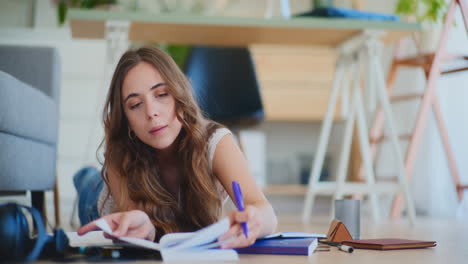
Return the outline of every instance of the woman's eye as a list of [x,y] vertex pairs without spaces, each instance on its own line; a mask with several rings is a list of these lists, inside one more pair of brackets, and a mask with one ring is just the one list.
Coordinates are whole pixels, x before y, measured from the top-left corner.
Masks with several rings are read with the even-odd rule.
[[136,103],[138,104],[132,105],[130,107],[131,111],[132,110],[136,108],[142,104],[140,103]]
[[168,93],[161,93],[163,94],[158,94],[157,97],[164,97],[168,95]]

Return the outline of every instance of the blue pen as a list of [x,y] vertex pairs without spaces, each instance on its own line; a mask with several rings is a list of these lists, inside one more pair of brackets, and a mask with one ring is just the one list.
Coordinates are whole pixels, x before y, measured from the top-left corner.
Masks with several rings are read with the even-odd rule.
[[[232,187],[234,194],[236,202],[237,207],[240,212],[244,211],[244,206],[242,192],[239,183],[235,181],[232,181]],[[248,223],[245,222],[241,223],[243,231],[246,237],[248,237],[248,231],[247,224]]]

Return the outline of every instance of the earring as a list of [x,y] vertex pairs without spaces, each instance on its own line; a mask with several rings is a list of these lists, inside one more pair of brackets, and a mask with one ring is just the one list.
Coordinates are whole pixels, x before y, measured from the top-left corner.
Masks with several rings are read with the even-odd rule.
[[135,133],[129,128],[131,127],[128,127],[128,137],[132,140],[134,140],[136,137]]

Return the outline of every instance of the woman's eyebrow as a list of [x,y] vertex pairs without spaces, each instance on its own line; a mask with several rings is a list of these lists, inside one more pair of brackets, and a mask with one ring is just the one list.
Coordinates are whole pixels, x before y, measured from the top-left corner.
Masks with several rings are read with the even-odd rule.
[[159,83],[155,85],[150,88],[150,90],[156,89],[161,86],[165,85],[167,83]]
[[[139,95],[138,93],[132,93],[128,95],[124,100],[124,105],[130,98],[135,97]],[[159,83],[154,85],[149,89],[152,90],[153,90],[158,88],[164,85],[166,85],[166,83]]]

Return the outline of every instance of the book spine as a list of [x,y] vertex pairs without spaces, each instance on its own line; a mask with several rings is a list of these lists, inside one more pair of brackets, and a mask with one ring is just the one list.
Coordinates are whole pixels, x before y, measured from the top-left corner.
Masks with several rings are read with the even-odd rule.
[[308,248],[300,247],[277,248],[273,248],[269,247],[268,248],[256,247],[255,248],[251,247],[246,247],[248,248],[244,248],[236,249],[236,251],[240,254],[267,254],[288,255],[309,255]]

